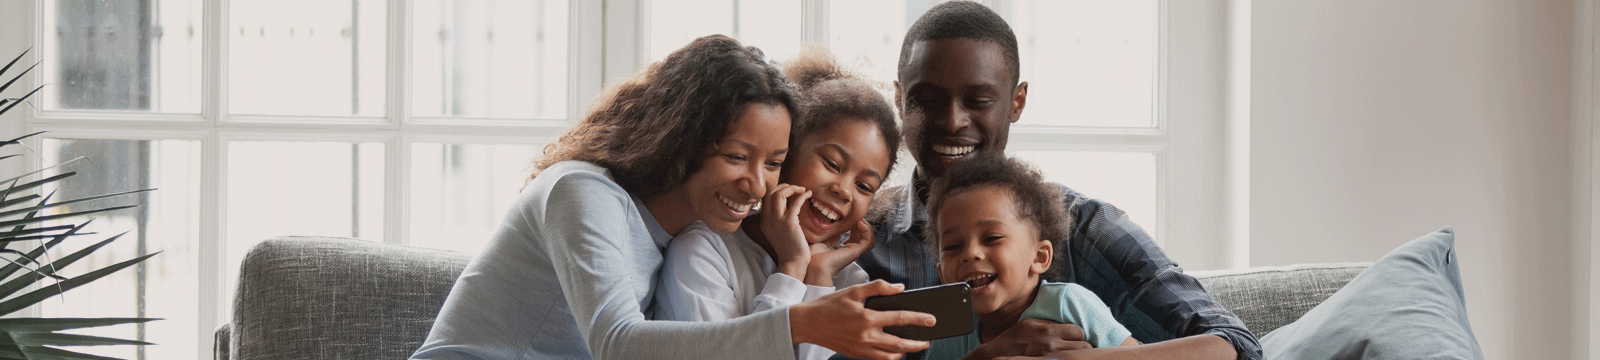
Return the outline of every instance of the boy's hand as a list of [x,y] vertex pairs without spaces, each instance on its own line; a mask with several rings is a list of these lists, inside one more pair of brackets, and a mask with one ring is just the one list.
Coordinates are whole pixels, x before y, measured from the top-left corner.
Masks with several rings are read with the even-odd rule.
[[864,220],[859,220],[846,241],[835,246],[826,241],[810,245],[811,258],[804,282],[810,285],[830,287],[834,286],[832,278],[837,272],[869,250],[875,245],[873,233],[868,222]]
[[983,359],[1017,356],[1040,356],[1059,351],[1088,349],[1093,347],[1086,341],[1085,334],[1081,327],[1073,324],[1064,324],[1038,319],[1022,319],[992,340],[981,345],[963,358],[964,360]]
[[774,262],[778,265],[778,271],[799,280],[805,281],[807,267],[811,261],[811,252],[804,234],[801,229],[798,218],[804,207],[803,203],[811,197],[811,191],[799,186],[790,184],[780,184],[764,198],[761,220],[762,231],[775,254]]

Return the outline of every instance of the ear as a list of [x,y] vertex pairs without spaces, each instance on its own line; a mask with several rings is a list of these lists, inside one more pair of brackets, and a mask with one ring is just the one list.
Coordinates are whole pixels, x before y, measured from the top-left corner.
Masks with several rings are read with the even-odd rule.
[[1018,121],[1025,107],[1028,87],[1029,84],[1025,81],[1023,81],[1017,86],[1013,95],[1013,111],[1009,122],[1014,123]]
[[1049,240],[1040,240],[1036,249],[1036,257],[1030,265],[1030,273],[1033,275],[1040,275],[1047,271],[1050,267],[1053,257],[1053,242]]
[[904,107],[902,104],[902,98],[903,98],[901,90],[902,90],[898,80],[893,82],[894,90],[893,97],[894,105],[896,109],[903,113],[904,111]]

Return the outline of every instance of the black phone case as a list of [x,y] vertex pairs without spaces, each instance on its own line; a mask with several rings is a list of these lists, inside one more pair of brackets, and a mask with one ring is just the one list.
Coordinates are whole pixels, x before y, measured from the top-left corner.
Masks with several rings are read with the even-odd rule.
[[969,284],[960,282],[906,291],[899,294],[869,297],[864,304],[866,308],[882,311],[899,310],[917,311],[934,315],[938,321],[934,327],[913,326],[891,326],[883,328],[885,333],[912,340],[931,340],[967,334],[975,330],[975,314],[973,310]]

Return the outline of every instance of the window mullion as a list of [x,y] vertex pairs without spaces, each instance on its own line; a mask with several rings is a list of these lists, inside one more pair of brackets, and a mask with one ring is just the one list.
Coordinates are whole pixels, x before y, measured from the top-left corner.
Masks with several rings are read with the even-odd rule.
[[406,141],[408,130],[407,126],[412,116],[410,101],[412,85],[412,55],[413,0],[391,0],[389,4],[388,39],[388,57],[387,120],[399,130],[386,142],[385,153],[385,178],[384,225],[385,230],[384,243],[408,244],[409,207],[407,194],[409,190],[409,151]]
[[830,0],[802,0],[802,23],[801,42],[804,44],[827,44],[829,33],[829,6]]
[[225,119],[227,111],[227,80],[225,76],[227,67],[226,49],[227,45],[226,31],[228,24],[228,3],[224,1],[209,1],[202,4],[202,92],[201,115],[209,132],[201,143],[201,193],[199,221],[201,238],[197,257],[199,264],[198,284],[199,288],[198,343],[205,345],[196,350],[198,359],[213,356],[207,350],[215,348],[213,332],[232,317],[228,314],[225,284],[227,251],[226,246],[225,186],[222,172],[226,166],[225,150],[215,126]]

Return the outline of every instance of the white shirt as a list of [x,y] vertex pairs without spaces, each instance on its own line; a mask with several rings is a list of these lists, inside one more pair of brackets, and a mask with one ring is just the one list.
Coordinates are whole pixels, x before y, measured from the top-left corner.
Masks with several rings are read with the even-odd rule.
[[[656,292],[655,320],[722,321],[773,309],[783,308],[833,292],[837,289],[868,282],[868,274],[853,262],[834,275],[834,287],[810,286],[788,275],[777,272],[774,260],[741,229],[731,234],[719,235],[697,221],[679,233],[668,246]],[[834,354],[832,350],[811,344],[801,344],[795,348],[797,359],[826,359]]]

